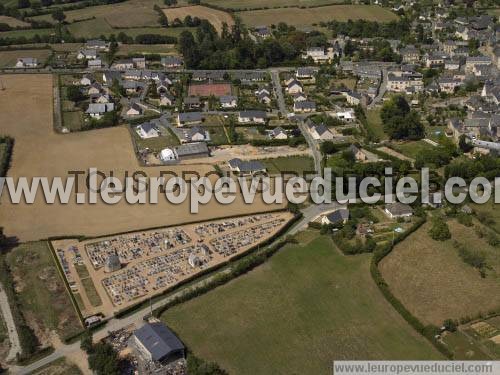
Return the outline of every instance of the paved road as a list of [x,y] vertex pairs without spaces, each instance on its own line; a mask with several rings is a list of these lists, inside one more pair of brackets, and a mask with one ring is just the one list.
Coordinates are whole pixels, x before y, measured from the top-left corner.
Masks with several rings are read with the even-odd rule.
[[0,285],[0,304],[1,314],[6,324],[8,332],[10,345],[10,349],[6,360],[9,361],[16,359],[16,354],[21,352],[20,342],[18,334],[12,314],[7,295],[1,284]]
[[278,105],[280,111],[282,115],[286,117],[288,115],[288,111],[286,105],[284,97],[280,80],[279,75],[279,70],[277,69],[271,69],[270,72]]
[[307,126],[303,120],[300,120],[298,124],[299,128],[304,136],[312,152],[314,161],[314,168],[318,176],[322,176],[321,166],[322,156],[320,151],[318,142],[313,138],[311,134],[307,128]]
[[378,94],[368,106],[369,109],[373,108],[381,101],[387,90],[388,76],[388,71],[385,67],[382,70],[382,81],[379,88]]

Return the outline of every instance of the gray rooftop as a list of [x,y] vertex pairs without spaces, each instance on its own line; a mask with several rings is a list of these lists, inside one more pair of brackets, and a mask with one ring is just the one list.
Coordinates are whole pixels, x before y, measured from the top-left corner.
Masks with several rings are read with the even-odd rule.
[[134,335],[151,354],[154,361],[159,361],[171,353],[180,351],[186,349],[182,343],[177,337],[168,327],[161,323],[147,323],[142,327],[135,331]]

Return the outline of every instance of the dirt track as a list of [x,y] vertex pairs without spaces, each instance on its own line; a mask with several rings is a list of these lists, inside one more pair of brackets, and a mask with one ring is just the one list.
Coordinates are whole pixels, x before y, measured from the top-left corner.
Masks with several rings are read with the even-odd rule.
[[[116,176],[123,176],[125,171],[143,170],[150,176],[158,176],[160,172],[167,170],[181,172],[187,168],[203,174],[213,169],[209,165],[200,166],[194,165],[186,166],[143,168],[139,166],[132,149],[129,132],[123,127],[112,128],[64,135],[56,134],[52,128],[53,111],[52,107],[52,77],[48,75],[14,75],[1,77],[6,90],[0,92],[0,134],[10,135],[16,139],[11,167],[8,174],[13,177],[54,176],[66,177],[69,170],[86,170],[92,166],[104,171],[113,171]],[[22,241],[33,240],[61,235],[102,235],[120,232],[215,218],[257,212],[271,209],[260,201],[248,206],[238,198],[230,206],[222,206],[214,202],[200,208],[200,213],[196,215],[190,214],[187,202],[176,206],[161,198],[158,204],[130,205],[124,201],[115,205],[107,205],[101,202],[93,205],[71,203],[67,205],[56,204],[47,205],[39,194],[34,204],[12,205],[4,194],[1,199],[0,227],[4,227],[6,235],[18,237]]]

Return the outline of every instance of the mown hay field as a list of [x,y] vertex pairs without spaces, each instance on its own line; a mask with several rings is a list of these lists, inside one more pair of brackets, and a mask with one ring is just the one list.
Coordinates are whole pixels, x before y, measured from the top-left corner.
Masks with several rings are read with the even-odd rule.
[[[120,3],[107,5],[93,6],[64,12],[66,16],[66,21],[71,23],[76,21],[87,20],[94,18],[99,19],[104,19],[113,27],[120,27],[124,28],[131,27],[138,27],[159,26],[158,19],[158,14],[153,8],[155,5],[162,6],[163,2],[159,0],[130,0]],[[50,22],[55,22],[52,18],[50,14],[33,17],[36,20],[42,20]]]
[[253,26],[277,24],[281,22],[300,27],[334,20],[341,21],[363,19],[371,21],[387,22],[398,19],[396,15],[388,10],[378,6],[362,5],[333,5],[320,7],[304,9],[298,8],[291,8],[269,9],[238,12],[235,14],[241,18],[243,23],[249,26]]
[[[433,240],[428,234],[430,223],[425,224],[396,247],[380,264],[382,274],[395,296],[400,299],[407,309],[425,323],[439,325],[446,319],[451,318],[457,319],[468,316],[475,316],[481,312],[486,313],[493,309],[499,310],[500,306],[500,253],[497,248],[490,247],[484,238],[479,238],[473,228],[464,226],[455,221],[447,221],[453,238],[443,242]],[[462,261],[453,245],[453,240],[458,241],[471,251],[480,249],[486,253],[486,263],[491,269],[486,272],[487,276],[483,279],[478,270],[468,265]]]
[[0,23],[4,23],[12,27],[29,27],[30,25],[29,23],[22,21],[12,17],[0,15]]
[[[0,68],[14,68],[18,58],[23,58],[30,57],[37,58],[39,65],[43,65],[53,52],[47,49],[39,49],[35,50],[20,50],[4,51],[0,52]],[[0,124],[0,130],[2,130],[2,124]],[[50,91],[48,95],[51,95]],[[0,117],[2,117],[1,113]]]
[[[6,89],[0,92],[0,134],[9,135],[15,139],[11,166],[8,175],[14,178],[40,176],[65,178],[69,171],[86,171],[94,167],[123,179],[126,171],[132,173],[141,169],[149,176],[159,177],[162,171],[180,173],[191,171],[203,174],[213,171],[212,164],[183,165],[159,167],[141,167],[134,153],[129,132],[125,126],[67,134],[56,134],[53,129],[53,81],[51,75],[4,75],[1,80]],[[33,204],[12,204],[5,191],[1,198],[0,225],[8,236],[15,236],[24,241],[63,235],[87,235],[94,236],[143,229],[252,213],[282,207],[283,205],[266,205],[259,198],[252,204],[245,204],[239,195],[231,205],[223,206],[214,201],[201,206],[198,214],[191,214],[188,200],[178,205],[171,204],[161,195],[158,204],[130,205],[123,199],[119,204],[107,205],[99,200],[97,204],[77,204],[74,198],[68,204],[46,204],[42,194],[38,194]]]
[[340,254],[329,237],[320,235],[316,232],[311,237],[305,236],[310,242],[306,244],[288,245],[272,257],[268,262],[247,274],[190,301],[167,310],[161,317],[180,337],[190,350],[208,360],[215,361],[230,373],[245,374],[332,374],[332,360],[359,359],[436,359],[441,358],[431,345],[411,328],[383,297],[370,276],[370,255],[347,257]]
[[172,21],[177,18],[182,21],[186,16],[197,17],[201,19],[205,19],[209,21],[215,28],[219,33],[222,31],[222,26],[224,22],[230,27],[234,25],[234,21],[232,17],[229,13],[222,11],[203,6],[197,5],[195,6],[190,6],[164,9],[163,11],[169,20]]

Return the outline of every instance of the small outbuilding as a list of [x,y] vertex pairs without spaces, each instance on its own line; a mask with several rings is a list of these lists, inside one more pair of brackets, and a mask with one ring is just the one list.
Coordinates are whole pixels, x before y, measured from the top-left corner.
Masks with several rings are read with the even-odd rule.
[[117,271],[121,269],[121,263],[119,257],[115,254],[111,254],[106,260],[104,267],[105,272],[110,273],[108,272],[113,272]]

